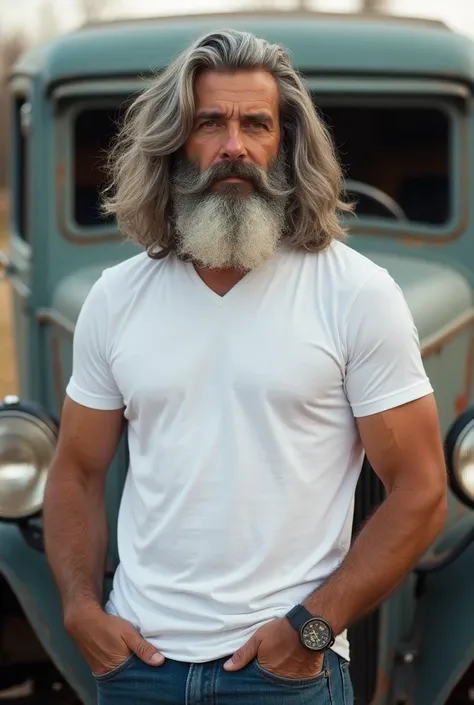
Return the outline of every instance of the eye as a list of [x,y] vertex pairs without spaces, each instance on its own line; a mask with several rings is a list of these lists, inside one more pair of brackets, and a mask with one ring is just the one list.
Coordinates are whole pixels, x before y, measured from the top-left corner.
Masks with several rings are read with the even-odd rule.
[[268,130],[268,128],[266,124],[260,121],[256,120],[250,120],[244,125],[254,131]]
[[209,119],[204,121],[199,124],[199,129],[211,129],[217,126],[217,122],[213,119]]

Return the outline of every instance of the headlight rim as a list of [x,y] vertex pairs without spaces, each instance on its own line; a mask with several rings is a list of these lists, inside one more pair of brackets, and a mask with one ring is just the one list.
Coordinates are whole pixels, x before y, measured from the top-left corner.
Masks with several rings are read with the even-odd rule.
[[446,460],[449,484],[454,495],[466,506],[474,510],[474,497],[467,493],[460,482],[456,466],[456,459],[460,442],[465,439],[462,438],[464,432],[469,433],[474,432],[474,406],[471,406],[458,416],[448,431],[446,436],[445,447]]
[[[48,413],[45,409],[36,403],[28,402],[23,402],[15,395],[9,395],[0,402],[0,424],[2,421],[2,416],[26,417],[29,422],[38,424],[50,438],[53,442],[57,443],[59,432],[59,423],[53,414]],[[24,524],[41,516],[43,509],[43,503],[39,508],[29,513],[16,516],[0,516],[0,522],[7,524]]]

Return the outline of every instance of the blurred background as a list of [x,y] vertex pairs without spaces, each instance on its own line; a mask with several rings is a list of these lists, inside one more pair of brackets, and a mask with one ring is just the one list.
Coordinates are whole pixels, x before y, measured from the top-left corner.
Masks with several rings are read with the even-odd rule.
[[[9,138],[6,86],[10,69],[16,59],[27,47],[73,29],[87,22],[142,16],[162,16],[172,14],[190,14],[229,11],[247,11],[269,10],[280,12],[299,10],[314,12],[343,13],[347,12],[378,13],[431,18],[442,20],[455,31],[474,37],[474,0],[173,0],[169,2],[162,0],[0,0],[0,250],[7,248],[7,226],[8,196],[6,180]],[[5,394],[16,391],[16,376],[13,347],[10,332],[10,292],[6,281],[0,281],[0,400]]]

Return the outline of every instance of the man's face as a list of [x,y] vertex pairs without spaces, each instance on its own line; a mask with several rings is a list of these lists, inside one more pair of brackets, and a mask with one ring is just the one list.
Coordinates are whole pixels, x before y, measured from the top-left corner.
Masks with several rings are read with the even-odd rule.
[[[277,83],[272,75],[263,70],[241,71],[234,73],[223,73],[207,70],[199,75],[195,83],[195,101],[196,113],[193,129],[185,145],[185,155],[202,171],[219,162],[225,160],[244,162],[257,165],[266,170],[277,155],[280,143],[279,94]],[[222,187],[222,182],[216,182],[211,190],[218,192]],[[234,178],[231,182],[245,185],[243,181]],[[251,188],[247,181],[247,189]]]
[[192,131],[182,150],[174,156],[171,174],[171,194],[179,253],[208,268],[235,268],[250,270],[272,257],[284,231],[288,197],[292,190],[289,184],[285,154],[280,144],[279,94],[276,82],[271,75],[263,71],[244,71],[226,74],[208,71],[199,75],[195,86],[196,116]]

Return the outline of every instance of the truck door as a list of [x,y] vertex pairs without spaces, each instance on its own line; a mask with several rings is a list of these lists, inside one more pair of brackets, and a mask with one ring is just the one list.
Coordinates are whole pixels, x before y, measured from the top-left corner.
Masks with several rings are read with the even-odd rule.
[[11,283],[14,348],[18,384],[20,397],[29,398],[31,391],[28,356],[30,329],[29,320],[31,308],[30,283],[30,267],[32,251],[30,213],[29,203],[32,195],[31,173],[29,168],[31,144],[31,107],[29,87],[24,81],[12,84],[11,98],[9,196],[9,243],[5,251],[0,252],[0,264],[3,274],[7,276]]

